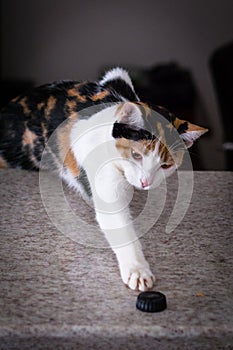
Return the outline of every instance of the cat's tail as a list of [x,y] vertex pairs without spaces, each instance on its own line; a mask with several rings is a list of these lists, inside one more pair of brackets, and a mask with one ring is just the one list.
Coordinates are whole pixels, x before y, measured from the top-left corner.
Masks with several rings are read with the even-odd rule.
[[105,74],[99,82],[99,84],[103,87],[111,88],[113,89],[120,95],[125,99],[132,102],[139,101],[139,98],[135,92],[133,84],[131,79],[128,73],[125,69],[118,67],[116,67],[106,72]]

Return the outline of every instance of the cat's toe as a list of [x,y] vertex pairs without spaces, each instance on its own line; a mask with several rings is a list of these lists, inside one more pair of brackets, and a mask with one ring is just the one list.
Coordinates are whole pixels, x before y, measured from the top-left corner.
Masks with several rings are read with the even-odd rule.
[[138,289],[141,291],[145,291],[152,288],[154,286],[155,280],[155,276],[153,275],[148,276],[150,277],[141,277],[139,283]]
[[145,291],[152,288],[154,284],[155,280],[155,276],[149,271],[142,271],[138,270],[140,271],[135,271],[130,274],[127,285],[128,285],[129,288],[133,290]]
[[148,275],[143,275],[139,278],[138,283],[138,288],[136,288],[140,291],[145,291],[152,288],[154,284],[155,280],[155,279],[154,275],[150,274],[146,274]]
[[138,272],[133,272],[135,273],[132,273],[128,281],[128,286],[129,288],[134,290],[138,289],[138,287],[139,277],[140,279],[139,274]]

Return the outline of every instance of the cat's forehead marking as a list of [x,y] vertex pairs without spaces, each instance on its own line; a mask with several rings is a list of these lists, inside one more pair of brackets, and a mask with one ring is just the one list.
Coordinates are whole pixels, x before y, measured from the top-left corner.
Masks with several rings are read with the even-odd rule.
[[[167,162],[172,160],[172,157],[169,150],[169,146],[168,141],[166,138],[166,132],[165,128],[170,124],[168,121],[168,123],[164,125],[160,122],[157,122],[156,125],[156,139],[152,141],[153,140],[143,140],[139,142],[143,147],[143,152],[145,155],[149,155],[149,153],[153,153],[156,152],[156,154],[160,157],[162,161]],[[171,127],[174,128],[174,126]]]
[[131,141],[127,139],[123,138],[120,138],[116,140],[116,147],[121,154],[124,159],[128,159],[130,157]]
[[139,152],[144,155],[148,155],[151,151],[152,154],[153,150],[154,152],[155,146],[158,141],[154,140],[153,141],[149,140],[145,140],[135,141],[128,139],[122,138],[120,138],[116,140],[116,146],[119,151],[120,151],[124,158],[128,158],[130,154],[131,149],[135,149],[134,150]]
[[177,129],[177,124],[179,121],[179,120],[174,114],[169,111],[164,107],[159,105],[156,105],[152,107],[153,108],[148,107],[150,112],[147,115],[146,122],[154,124],[156,117],[156,113],[160,115],[160,120],[162,116],[163,118],[163,123],[164,129],[166,126],[166,128],[171,130],[173,127]]
[[151,154],[159,156],[161,159],[161,160],[165,162],[168,161],[170,155],[169,148],[164,137],[161,137],[153,141],[141,141],[141,142],[143,145],[143,154],[146,155],[146,156]]
[[[134,130],[136,134],[130,132],[130,125],[128,126],[120,123],[120,124],[115,125],[115,133],[113,133],[114,137],[118,139],[117,147],[121,152],[125,158],[130,157],[130,153],[129,149],[132,148],[139,151],[142,155],[149,156],[150,154],[159,156],[163,162],[173,162],[173,155],[174,151],[173,147],[174,143],[178,147],[177,137],[179,138],[177,131],[183,130],[187,127],[187,123],[177,118],[170,112],[166,109],[157,105],[154,112],[148,105],[141,102],[134,102],[140,110],[144,122],[144,126],[142,129]],[[123,106],[120,105],[117,110],[118,113]],[[117,125],[120,125],[123,130],[119,129]],[[122,141],[125,137],[127,141]],[[129,129],[127,133],[127,128]]]
[[[121,154],[124,159],[130,159],[131,155],[131,149],[141,154],[146,157],[152,156],[154,157],[155,156],[160,158],[162,162],[173,162],[173,157],[170,153],[168,148],[166,144],[157,139],[152,141],[146,140],[134,141],[127,139],[124,138],[120,138],[116,140],[116,147]],[[153,152],[156,151],[156,153]]]
[[[170,112],[165,108],[161,106],[157,105],[152,108],[150,106],[143,102],[136,102],[136,103],[140,110],[145,123],[145,128],[151,131],[157,137],[163,138],[163,141],[165,141],[165,135],[167,134],[166,129],[172,132],[173,129],[178,129],[178,128],[181,123],[181,122],[185,122],[177,118],[174,114]],[[160,117],[159,119],[156,115],[157,113]],[[163,117],[162,119],[160,118]]]
[[142,140],[137,143],[142,146],[142,152],[146,155],[148,155],[149,152],[153,152],[155,149],[157,142],[160,142],[157,140]]

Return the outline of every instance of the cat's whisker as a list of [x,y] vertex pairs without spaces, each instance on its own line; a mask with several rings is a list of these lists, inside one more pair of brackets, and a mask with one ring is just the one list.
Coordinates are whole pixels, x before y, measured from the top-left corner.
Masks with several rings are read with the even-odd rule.
[[181,139],[177,140],[168,148],[169,152],[175,151],[177,146],[180,146],[181,144],[181,140],[179,140]]

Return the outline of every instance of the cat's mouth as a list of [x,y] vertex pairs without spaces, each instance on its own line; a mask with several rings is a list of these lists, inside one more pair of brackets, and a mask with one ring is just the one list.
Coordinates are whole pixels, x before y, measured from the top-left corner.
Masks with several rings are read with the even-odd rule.
[[151,189],[151,185],[146,186],[144,187],[141,185],[142,186],[138,185],[134,185],[134,187],[138,190],[144,190],[142,191],[146,190],[144,191]]
[[141,189],[145,190],[149,190],[150,189],[152,185],[152,181],[147,179],[148,178],[142,178],[141,180],[140,178],[141,188]]

